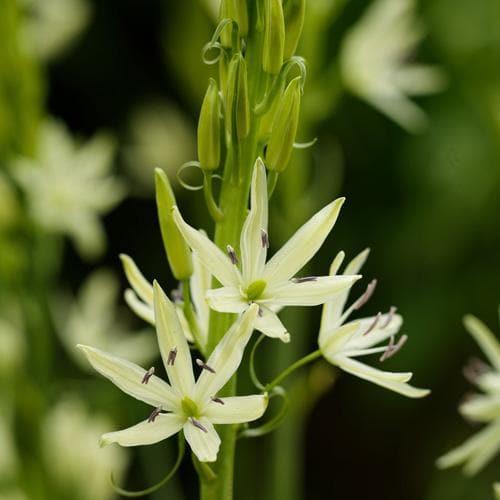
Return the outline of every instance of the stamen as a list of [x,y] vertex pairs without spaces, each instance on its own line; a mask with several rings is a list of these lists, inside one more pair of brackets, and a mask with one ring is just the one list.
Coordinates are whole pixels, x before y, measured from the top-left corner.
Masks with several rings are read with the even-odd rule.
[[309,282],[313,282],[318,280],[318,277],[312,276],[305,276],[307,277],[302,277],[292,278],[291,281],[295,283],[302,283]]
[[177,288],[172,290],[171,293],[171,297],[173,302],[177,304],[178,303],[183,302],[183,291],[182,282],[179,282],[178,286]]
[[194,426],[206,433],[208,433],[208,430],[199,422],[192,417],[189,417],[189,419]]
[[145,373],[141,383],[144,384],[148,384],[148,383],[150,379],[154,374],[155,373],[155,369],[153,365],[146,373]]
[[392,305],[390,309],[384,324],[379,328],[383,329],[387,327],[389,325],[393,318],[395,313],[397,310],[397,308],[393,306]]
[[379,312],[378,312],[374,320],[369,326],[367,330],[361,335],[364,336],[371,332],[376,326],[378,323],[381,317],[381,313]]
[[212,373],[216,373],[214,369],[205,363],[200,359],[196,359],[196,364],[202,368]]
[[225,404],[223,400],[218,397],[211,397],[212,401],[220,404],[223,405]]
[[171,351],[170,349],[167,360],[167,365],[173,366],[175,362],[177,354],[177,347],[174,347]]
[[386,350],[382,355],[380,359],[381,363],[382,362],[388,359],[396,354],[402,347],[406,342],[408,338],[408,336],[406,335],[402,335],[396,344],[394,344],[394,336],[390,336],[390,341],[388,345]]
[[234,249],[231,245],[228,244],[227,247],[227,252],[231,261],[233,265],[237,265],[238,263],[238,259],[236,253]]
[[263,309],[261,309],[263,308],[259,306],[258,311],[258,315],[259,317],[263,317],[264,313]]
[[478,358],[474,357],[471,357],[468,362],[466,366],[462,370],[464,376],[470,383],[476,384],[479,377],[485,373],[492,370],[488,365]]
[[154,422],[155,420],[160,414],[162,410],[162,409],[161,405],[153,410],[148,419],[147,422],[150,423]]
[[261,229],[261,239],[262,247],[265,248],[269,248],[269,239],[268,234],[265,230]]
[[371,297],[372,296],[377,284],[377,280],[373,279],[367,286],[366,290],[365,291],[355,302],[351,307],[352,310],[359,310],[362,306],[366,304]]

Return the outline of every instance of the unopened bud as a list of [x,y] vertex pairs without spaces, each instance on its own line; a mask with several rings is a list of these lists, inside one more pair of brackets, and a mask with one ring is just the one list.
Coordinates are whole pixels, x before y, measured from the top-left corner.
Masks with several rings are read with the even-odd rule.
[[305,0],[285,0],[283,8],[284,12],[285,36],[284,59],[288,59],[294,55],[302,32],[305,14]]
[[[238,24],[239,36],[244,38],[248,33],[248,17],[247,0],[222,0],[221,4],[220,19],[232,19]],[[231,37],[232,33],[232,26],[228,26],[221,32],[221,44],[226,47],[231,47],[232,43]]]
[[274,120],[270,138],[267,148],[265,158],[266,167],[270,170],[275,170],[278,172],[283,172],[289,163],[298,127],[300,107],[301,85],[301,77],[297,77],[290,82],[285,91]]
[[271,74],[278,74],[281,68],[283,63],[285,40],[285,29],[283,8],[281,0],[267,0],[264,13],[264,30],[263,53],[263,70]]
[[175,223],[172,216],[172,207],[176,205],[176,202],[172,188],[164,171],[158,168],[155,171],[156,200],[161,233],[167,257],[172,273],[177,280],[186,280],[192,275],[192,262],[190,250]]
[[219,107],[219,97],[217,84],[215,80],[211,78],[202,105],[198,125],[198,156],[201,168],[205,170],[214,170],[218,168],[220,163],[220,130]]
[[250,107],[248,97],[247,70],[245,60],[241,53],[236,53],[232,58],[229,65],[225,111],[226,133],[231,138],[236,134],[237,140],[241,140],[248,135],[250,128]]

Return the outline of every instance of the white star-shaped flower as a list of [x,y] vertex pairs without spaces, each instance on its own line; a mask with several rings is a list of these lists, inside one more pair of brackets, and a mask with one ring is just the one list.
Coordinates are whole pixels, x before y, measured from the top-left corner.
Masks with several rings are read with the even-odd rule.
[[464,472],[468,475],[474,475],[489,462],[500,449],[500,343],[490,329],[476,317],[469,315],[464,318],[464,323],[467,329],[479,345],[490,362],[492,367],[476,360],[464,370],[465,375],[479,387],[484,393],[475,395],[467,399],[459,408],[460,413],[470,421],[489,424],[461,445],[439,458],[437,463],[439,467],[446,468],[464,463]]
[[100,440],[103,445],[115,442],[123,446],[131,446],[153,444],[169,437],[181,430],[196,456],[203,462],[215,462],[221,440],[212,424],[236,424],[252,421],[262,416],[267,406],[267,395],[218,397],[217,393],[233,375],[240,364],[244,349],[250,338],[258,307],[252,307],[236,321],[214,350],[206,363],[197,359],[197,364],[202,367],[202,372],[195,382],[190,349],[173,305],[155,281],[154,286],[154,304],[157,333],[160,351],[170,384],[155,376],[153,368],[147,371],[135,364],[94,348],[80,345],[93,367],[129,395],[155,407],[148,419],[124,430],[104,434]]
[[207,236],[188,225],[182,218],[177,208],[173,208],[174,219],[187,242],[198,255],[202,263],[223,286],[220,288],[208,290],[206,296],[209,306],[218,312],[241,313],[254,303],[259,304],[259,314],[255,323],[255,328],[270,337],[277,337],[284,341],[289,341],[289,334],[275,312],[285,306],[316,306],[330,300],[340,292],[350,287],[360,276],[346,276],[294,277],[314,255],[321,246],[336,222],[344,198],[337,199],[318,212],[295,233],[285,245],[266,262],[268,243],[268,200],[265,167],[259,158],[254,167],[251,188],[251,208],[243,226],[240,238],[241,260],[237,256],[235,250],[228,244],[227,255],[216,246]]
[[[416,388],[406,383],[413,377],[411,372],[396,373],[379,370],[352,358],[378,353],[383,353],[379,360],[383,361],[396,353],[406,340],[407,336],[402,336],[396,343],[395,338],[402,324],[402,317],[396,313],[393,307],[389,313],[356,320],[344,323],[352,312],[362,307],[369,299],[375,287],[376,282],[372,281],[363,295],[344,311],[349,291],[347,290],[323,306],[323,311],[318,342],[323,355],[329,362],[345,371],[363,379],[409,397],[416,398],[426,396],[430,390]],[[344,274],[350,275],[359,272],[369,253],[367,249],[354,258],[345,268]],[[330,270],[332,276],[336,275],[344,259],[344,253],[340,252],[333,261]],[[388,346],[378,347],[373,346],[390,339]]]

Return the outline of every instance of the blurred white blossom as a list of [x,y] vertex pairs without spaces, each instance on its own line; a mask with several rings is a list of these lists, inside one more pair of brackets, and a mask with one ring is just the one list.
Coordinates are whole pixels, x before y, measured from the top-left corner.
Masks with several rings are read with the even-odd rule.
[[81,400],[68,396],[57,404],[48,415],[42,425],[42,449],[48,473],[60,488],[64,491],[73,492],[74,497],[80,500],[109,500],[115,496],[109,480],[111,472],[118,482],[126,467],[128,460],[126,451],[120,448],[109,448],[103,451],[99,446],[96,436],[104,432],[112,424],[107,417],[89,411]]
[[340,54],[340,63],[341,75],[346,86],[354,93],[409,131],[419,131],[428,122],[424,112],[410,100],[409,96],[429,94],[436,92],[443,88],[445,80],[442,71],[436,67],[412,62],[412,57],[418,44],[424,36],[424,29],[416,17],[416,5],[414,0],[378,0],[370,4],[363,16],[344,37]]
[[25,344],[24,333],[10,321],[0,317],[0,378],[10,376],[18,369],[19,369],[23,361],[26,347]]
[[48,231],[62,233],[69,236],[82,256],[87,257],[94,257],[102,252],[105,246],[105,234],[99,218],[114,207],[124,197],[124,185],[110,174],[114,147],[112,140],[105,135],[97,135],[83,144],[77,144],[63,124],[54,120],[49,120],[42,126],[36,158],[19,158],[12,163],[13,173],[25,192],[31,216],[41,226]]
[[29,50],[41,59],[47,60],[58,56],[73,42],[86,26],[89,20],[91,10],[87,0],[23,0],[27,12],[24,24],[24,35]]
[[74,360],[84,368],[88,370],[88,364],[83,361],[76,348],[78,343],[88,343],[105,350],[113,350],[117,355],[125,357],[139,363],[148,362],[157,355],[157,349],[154,332],[147,330],[135,332],[126,327],[120,313],[126,311],[122,311],[117,307],[120,293],[120,285],[115,276],[109,271],[102,269],[93,272],[81,286],[77,297],[72,301],[68,295],[61,295],[55,299],[54,310],[58,333],[65,347]]

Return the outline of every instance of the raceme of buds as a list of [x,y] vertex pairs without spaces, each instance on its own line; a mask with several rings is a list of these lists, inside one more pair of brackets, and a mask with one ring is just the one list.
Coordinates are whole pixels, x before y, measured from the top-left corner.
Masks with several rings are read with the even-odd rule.
[[264,12],[264,35],[262,65],[263,70],[273,75],[278,74],[282,66],[283,62],[285,42],[285,25],[283,9],[281,0],[267,0]]
[[[221,10],[220,19],[232,19],[238,24],[239,36],[244,38],[248,33],[248,12],[246,0],[222,0],[221,5]],[[221,44],[226,47],[231,47],[231,38],[232,30],[228,27],[221,32]]]
[[241,53],[236,53],[232,58],[229,65],[228,74],[227,90],[225,108],[225,113],[226,131],[228,138],[232,138],[236,134],[235,140],[239,140],[243,139],[248,135],[250,128],[250,107],[248,97],[247,70],[245,60]]
[[219,107],[219,97],[217,84],[215,80],[211,78],[202,105],[198,125],[198,156],[201,168],[204,170],[214,170],[218,168],[220,163],[220,130]]
[[287,59],[294,55],[302,32],[305,14],[305,0],[285,0],[283,7],[284,12],[285,34],[284,59]]
[[172,207],[176,205],[175,197],[167,176],[163,170],[157,168],[155,171],[155,178],[157,209],[162,237],[167,257],[172,273],[177,280],[187,280],[193,273],[191,253],[183,238],[173,220],[172,215]]
[[268,169],[283,172],[289,163],[297,131],[300,108],[301,84],[301,77],[296,77],[290,82],[285,91],[274,120],[270,138],[267,148],[265,158],[265,162]]

